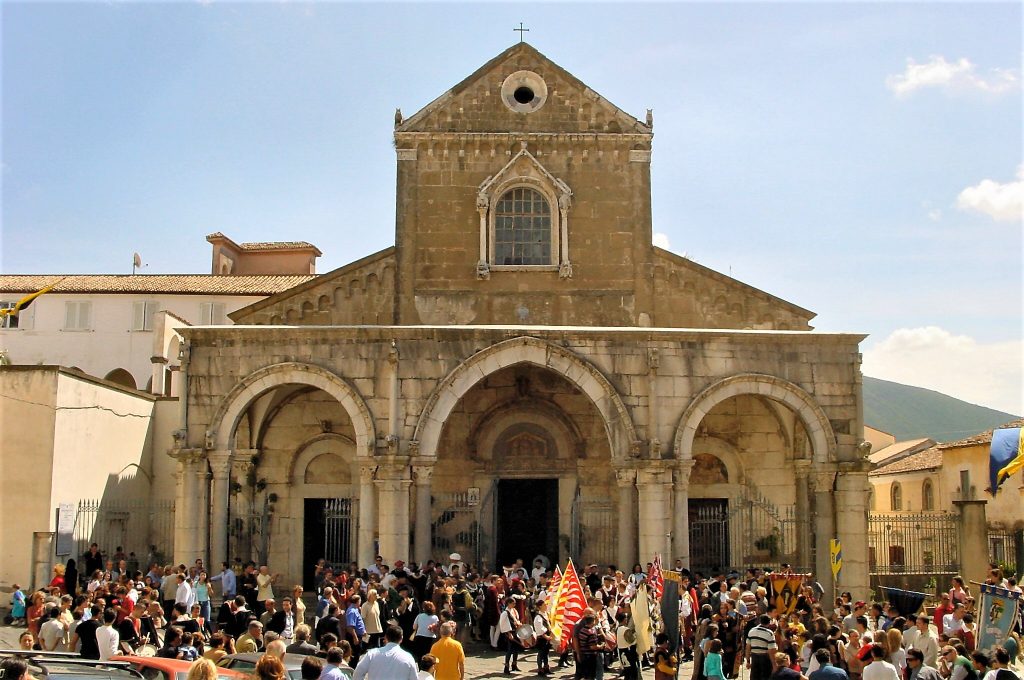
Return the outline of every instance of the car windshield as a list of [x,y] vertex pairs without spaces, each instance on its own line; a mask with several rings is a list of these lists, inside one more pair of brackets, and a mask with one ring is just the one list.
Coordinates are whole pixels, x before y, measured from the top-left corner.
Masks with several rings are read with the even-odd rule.
[[246,671],[255,669],[255,661],[252,661],[244,659],[236,659],[231,660],[230,664],[227,667],[233,670],[242,671]]

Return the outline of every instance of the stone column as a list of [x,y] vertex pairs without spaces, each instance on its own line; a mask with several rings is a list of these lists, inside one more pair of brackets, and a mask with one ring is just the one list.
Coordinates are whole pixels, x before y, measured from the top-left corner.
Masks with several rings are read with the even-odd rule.
[[[836,505],[842,510],[836,515],[837,536],[842,546],[843,563],[838,583],[835,584],[835,591],[849,590],[858,599],[866,599],[870,592],[868,553],[868,493],[869,487],[868,472],[871,464],[865,459],[855,462],[839,463],[840,474],[837,480]],[[835,596],[826,589],[826,602]],[[982,561],[987,565],[987,546]],[[824,574],[820,574],[822,584],[825,584]],[[827,576],[831,581],[831,571]]]
[[671,520],[670,503],[671,471],[665,465],[649,461],[637,470],[639,538],[639,559],[641,563],[652,560],[656,554],[661,553],[664,561],[671,552],[671,533],[673,525]]
[[[833,484],[835,477],[835,471],[824,466],[819,466],[814,474],[815,488],[815,519],[814,534],[815,556],[814,571],[825,589],[827,599],[833,590],[830,560],[830,540],[836,537],[835,532],[833,501]],[[846,550],[844,545],[844,555]]]
[[196,471],[199,461],[203,459],[203,452],[199,449],[182,448],[184,449],[172,449],[168,454],[178,462],[175,513],[174,562],[190,564],[198,557],[197,522],[198,503],[197,492],[197,478]]
[[229,510],[228,545],[228,553],[241,553],[248,557],[253,551],[251,543],[242,544],[243,536],[247,541],[249,536],[248,525],[242,535],[236,537],[236,543],[232,546],[230,542],[231,532],[230,522],[232,517],[239,519],[243,518],[248,523],[254,510],[254,489],[249,479],[254,476],[255,465],[252,461],[252,450],[235,450],[231,465],[234,476],[240,486],[240,491],[234,495],[234,512]]
[[375,464],[363,463],[360,467],[359,506],[357,558],[361,567],[373,563],[375,555],[374,541],[376,537],[377,523],[377,513],[376,492],[373,481],[377,468]]
[[379,513],[378,511],[380,553],[384,558],[385,563],[392,564],[399,559],[409,561],[409,491],[412,481],[409,477],[409,468],[404,466],[385,468],[379,468],[375,483],[379,496]]
[[793,462],[795,470],[796,522],[797,559],[800,567],[811,567],[811,556],[809,536],[810,535],[809,526],[811,519],[809,476],[811,460],[806,459],[797,459]]
[[690,460],[680,461],[679,467],[675,470],[673,540],[673,553],[665,558],[664,563],[671,566],[676,558],[681,559],[685,568],[690,568],[689,521],[688,515],[689,495],[689,485],[690,473],[695,461]]
[[618,562],[623,571],[628,571],[629,567],[638,560],[636,533],[637,528],[636,495],[636,471],[631,469],[616,469],[615,474],[619,491],[618,514]]
[[414,556],[417,562],[422,564],[431,558],[432,534],[432,520],[431,479],[433,471],[433,465],[415,465],[412,469],[415,481],[416,490],[415,523],[415,543]]
[[207,453],[212,475],[210,514],[210,561],[208,566],[211,571],[219,570],[221,563],[228,560],[228,508],[231,459],[231,451],[217,450]]
[[209,564],[209,543],[210,537],[209,530],[210,508],[209,502],[210,498],[210,473],[205,450],[202,457],[196,461],[194,470],[196,495],[195,510],[196,557],[202,557],[205,563]]

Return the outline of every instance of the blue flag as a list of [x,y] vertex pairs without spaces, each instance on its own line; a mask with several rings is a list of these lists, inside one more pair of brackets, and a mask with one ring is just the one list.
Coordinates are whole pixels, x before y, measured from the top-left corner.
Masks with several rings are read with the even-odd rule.
[[1004,480],[1014,473],[1024,468],[1024,440],[1021,436],[1022,428],[994,429],[991,443],[990,458],[990,493],[994,496]]

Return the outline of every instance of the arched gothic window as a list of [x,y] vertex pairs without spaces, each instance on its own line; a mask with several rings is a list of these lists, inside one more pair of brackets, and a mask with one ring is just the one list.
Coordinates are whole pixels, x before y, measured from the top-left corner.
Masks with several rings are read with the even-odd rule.
[[891,510],[895,511],[898,510],[902,510],[902,490],[900,485],[898,482],[894,482],[891,487],[890,495],[891,503]]
[[922,510],[934,510],[934,492],[933,485],[931,480],[925,479],[922,485]]
[[550,204],[540,192],[528,187],[516,187],[503,194],[495,206],[494,221],[494,265],[554,265],[552,254],[552,217]]

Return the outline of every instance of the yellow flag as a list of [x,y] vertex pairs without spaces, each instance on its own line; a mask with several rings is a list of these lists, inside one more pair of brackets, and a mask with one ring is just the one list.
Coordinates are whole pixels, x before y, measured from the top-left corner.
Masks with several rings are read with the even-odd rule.
[[636,641],[637,653],[641,656],[653,648],[653,639],[646,587],[642,584],[637,587],[636,594],[631,604],[631,609],[637,642]]
[[842,568],[842,553],[841,542],[837,539],[830,539],[830,561],[834,584],[839,582],[839,575]]

